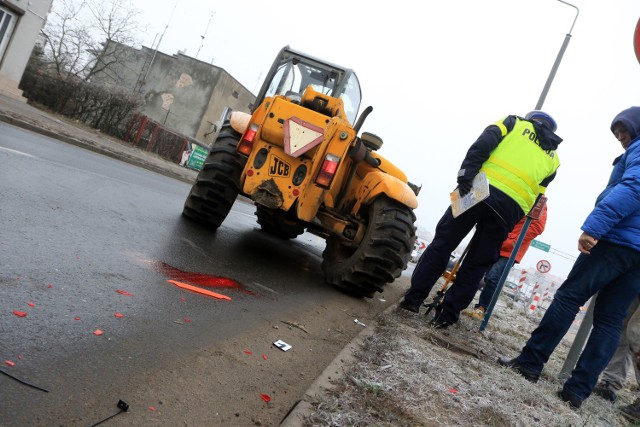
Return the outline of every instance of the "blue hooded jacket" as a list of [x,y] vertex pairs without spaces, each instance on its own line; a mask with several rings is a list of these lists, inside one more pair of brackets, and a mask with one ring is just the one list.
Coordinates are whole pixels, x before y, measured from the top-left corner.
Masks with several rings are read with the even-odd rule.
[[611,126],[612,131],[615,124],[620,123],[624,124],[628,130],[632,139],[624,154],[615,159],[613,163],[614,167],[607,186],[597,199],[595,207],[586,219],[581,229],[585,232],[597,239],[619,244],[640,251],[640,142],[640,107],[632,107],[619,113],[614,119]]

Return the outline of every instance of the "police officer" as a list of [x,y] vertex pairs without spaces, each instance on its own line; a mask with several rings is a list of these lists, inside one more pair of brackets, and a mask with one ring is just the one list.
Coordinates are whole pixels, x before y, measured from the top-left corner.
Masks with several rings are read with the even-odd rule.
[[402,309],[417,313],[420,307],[445,269],[450,255],[475,226],[476,230],[469,244],[468,251],[456,275],[455,281],[447,291],[443,301],[435,310],[435,317],[431,322],[436,328],[443,329],[457,322],[461,311],[471,303],[477,290],[477,284],[487,270],[498,258],[502,243],[513,228],[533,206],[538,195],[544,193],[549,183],[554,179],[560,163],[556,150],[562,139],[555,134],[557,127],[555,120],[545,112],[534,109],[524,117],[510,115],[487,127],[469,149],[458,173],[457,179],[459,194],[464,197],[471,189],[474,177],[481,171],[485,172],[490,183],[490,196],[455,218],[449,206],[437,225],[434,239],[419,259],[411,279],[411,286],[400,305]]

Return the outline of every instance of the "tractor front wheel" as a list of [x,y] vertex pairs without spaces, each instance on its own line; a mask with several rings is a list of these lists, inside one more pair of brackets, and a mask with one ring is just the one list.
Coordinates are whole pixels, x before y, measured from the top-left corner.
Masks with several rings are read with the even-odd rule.
[[368,224],[361,244],[355,248],[346,244],[337,236],[329,237],[323,256],[322,268],[327,282],[353,295],[364,297],[372,297],[376,292],[382,292],[385,284],[393,281],[406,267],[409,260],[415,239],[415,215],[412,209],[385,196],[380,196],[370,205],[363,208],[362,216]]

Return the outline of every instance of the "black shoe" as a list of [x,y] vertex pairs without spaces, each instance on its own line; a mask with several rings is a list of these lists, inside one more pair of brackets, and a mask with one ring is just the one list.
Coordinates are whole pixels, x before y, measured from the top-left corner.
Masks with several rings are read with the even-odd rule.
[[636,399],[632,404],[620,407],[620,411],[625,417],[631,421],[637,422],[640,421],[640,399]]
[[420,305],[413,305],[409,303],[405,300],[403,300],[399,305],[399,307],[405,310],[410,311],[414,313],[419,313]]
[[517,360],[517,358],[511,359],[500,357],[498,359],[498,364],[502,366],[510,368],[521,375],[530,382],[535,383],[538,381],[540,375],[532,372],[523,367]]
[[582,404],[583,400],[580,400],[572,394],[563,389],[559,391],[558,390],[557,394],[560,399],[565,402],[568,403],[571,409],[579,409]]
[[615,402],[617,398],[616,392],[610,387],[608,382],[604,381],[597,384],[594,389],[592,393],[603,398],[603,399],[607,400],[611,402]]
[[433,319],[430,323],[435,329],[439,329],[443,330],[454,324],[455,323],[451,322],[441,319]]
[[445,319],[444,318],[441,313],[442,313],[442,309],[440,308],[441,309],[436,308],[436,313],[434,317],[430,322],[430,325],[434,327],[436,329],[445,329],[454,324],[456,322],[451,322]]

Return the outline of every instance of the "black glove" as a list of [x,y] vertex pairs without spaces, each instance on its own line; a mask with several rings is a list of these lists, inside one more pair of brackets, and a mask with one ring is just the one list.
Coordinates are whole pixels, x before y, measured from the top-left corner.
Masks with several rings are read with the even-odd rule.
[[458,189],[460,196],[460,197],[464,197],[466,195],[471,191],[472,187],[472,180],[468,180],[460,179],[458,181]]

